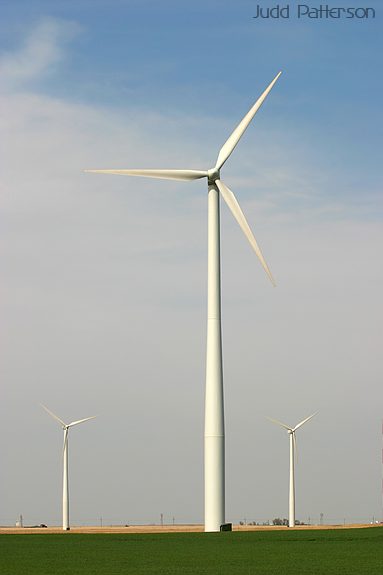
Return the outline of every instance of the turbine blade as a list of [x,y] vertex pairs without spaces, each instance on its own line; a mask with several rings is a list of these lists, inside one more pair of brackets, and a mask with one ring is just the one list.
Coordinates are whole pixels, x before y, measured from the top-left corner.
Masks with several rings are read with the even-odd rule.
[[297,445],[295,432],[293,430],[292,434],[293,438],[294,452],[294,460],[297,465],[298,462],[298,458]]
[[85,170],[85,172],[92,173],[114,174],[121,175],[136,176],[162,179],[186,181],[190,181],[207,177],[207,171],[188,170],[168,169],[109,169],[105,170]]
[[66,424],[57,416],[52,412],[45,406],[42,404],[40,404],[47,413],[53,418],[61,424],[61,425],[66,426]]
[[269,93],[281,74],[280,71],[269,85],[235,129],[225,143],[221,149],[218,156],[215,168],[220,169],[229,157],[233,151],[249,124]]
[[63,456],[66,448],[68,444],[68,427],[66,427],[64,431],[64,435],[63,450]]
[[270,421],[283,427],[287,430],[289,431],[293,431],[292,428],[283,423],[278,420],[271,418],[267,416],[267,420],[268,418]]
[[257,243],[238,202],[232,191],[220,180],[216,180],[215,182],[221,194],[232,213],[259,259],[271,282],[275,287],[275,282],[266,262]]
[[69,423],[67,427],[69,427],[68,428],[78,424],[80,424],[86,421],[93,419],[98,416],[93,416],[89,417],[79,420]]
[[316,415],[317,415],[318,412],[315,412],[315,413],[306,418],[302,421],[296,425],[293,431],[297,430],[300,427],[307,422]]

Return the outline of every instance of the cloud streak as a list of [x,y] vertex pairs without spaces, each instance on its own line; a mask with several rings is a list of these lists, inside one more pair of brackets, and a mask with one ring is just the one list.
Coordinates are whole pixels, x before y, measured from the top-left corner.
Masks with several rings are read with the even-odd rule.
[[64,20],[48,18],[43,18],[27,36],[22,46],[17,50],[3,53],[0,58],[0,75],[3,88],[14,89],[34,80],[39,80],[44,75],[57,69],[58,64],[62,61],[65,55],[65,45],[74,38],[80,29],[78,24]]

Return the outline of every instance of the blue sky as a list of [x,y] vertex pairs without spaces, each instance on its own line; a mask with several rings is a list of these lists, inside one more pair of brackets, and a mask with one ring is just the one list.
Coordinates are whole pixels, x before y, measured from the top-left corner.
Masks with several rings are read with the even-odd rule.
[[[279,124],[283,115],[285,130],[292,135],[298,133],[304,141],[304,161],[348,175],[338,192],[358,203],[366,181],[372,189],[378,185],[377,165],[382,127],[379,111],[382,80],[379,74],[381,47],[379,8],[377,1],[367,3],[377,10],[377,19],[367,21],[325,21],[299,22],[296,18],[281,22],[253,20],[256,2],[221,3],[212,1],[187,3],[171,2],[24,2],[3,3],[2,36],[4,50],[17,50],[34,27],[48,18],[57,19],[62,53],[40,76],[30,79],[31,87],[35,83],[49,95],[75,102],[152,111],[179,117],[207,115],[211,118],[221,118],[224,114],[234,123],[253,99],[253,94],[267,83],[280,68],[284,73],[278,93],[274,94],[275,106],[271,128]],[[349,165],[356,166],[364,181],[354,181]],[[273,2],[262,2],[261,6],[273,6]],[[346,1],[336,5],[349,6]]]
[[[323,514],[330,520],[366,520],[380,513],[381,326],[382,254],[381,87],[382,17],[380,4],[373,0],[361,4],[377,8],[375,21],[254,21],[255,2],[46,1],[2,1],[0,66],[2,121],[2,234],[4,346],[2,420],[7,429],[17,426],[5,449],[1,523],[13,522],[21,512],[29,522],[59,522],[60,432],[37,405],[41,401],[63,418],[76,419],[97,413],[101,417],[73,433],[73,520],[95,523],[102,514],[106,521],[158,522],[160,513],[185,521],[202,521],[202,451],[206,286],[206,208],[203,186],[198,182],[188,185],[83,174],[85,168],[171,167],[206,169],[215,161],[219,148],[249,107],[280,69],[282,76],[224,168],[222,177],[237,195],[279,285],[273,291],[230,215],[222,208],[223,312],[227,438],[227,520],[264,520],[287,513],[287,439],[265,421],[265,414],[292,423],[319,409],[321,414],[300,435],[298,518]],[[37,471],[31,479],[24,472],[33,466]]]

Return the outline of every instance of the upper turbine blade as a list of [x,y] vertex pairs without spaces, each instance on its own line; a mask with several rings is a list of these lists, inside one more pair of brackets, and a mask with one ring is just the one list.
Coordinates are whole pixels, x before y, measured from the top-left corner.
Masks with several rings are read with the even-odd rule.
[[127,169],[109,169],[105,170],[85,170],[86,172],[97,173],[112,174],[133,176],[137,176],[161,179],[188,181],[207,177],[207,171],[188,170],[168,169]]
[[72,422],[69,425],[68,423],[68,427],[70,427],[84,422],[92,419],[98,416],[92,416],[87,418],[86,418]]
[[268,418],[270,421],[283,427],[289,431],[293,431],[292,428],[283,423],[278,420],[271,418],[267,416],[267,420]]
[[275,282],[264,258],[253,234],[248,224],[239,204],[231,190],[220,180],[216,180],[215,182],[222,196],[241,228],[255,252],[273,285],[275,286]]
[[57,416],[52,412],[45,406],[42,404],[40,404],[46,412],[52,416],[50,417],[52,417],[60,423],[61,425],[66,426],[66,424]]
[[220,169],[229,157],[251,121],[278,79],[282,72],[279,72],[272,82],[269,85],[235,129],[225,143],[221,149],[218,156],[215,168]]
[[296,425],[293,431],[297,430],[300,427],[316,415],[319,412],[316,412],[310,416],[306,418],[302,421]]

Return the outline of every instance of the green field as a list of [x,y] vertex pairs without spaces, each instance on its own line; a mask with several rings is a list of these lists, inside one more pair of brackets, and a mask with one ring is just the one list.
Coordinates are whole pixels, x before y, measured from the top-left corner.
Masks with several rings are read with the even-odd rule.
[[0,536],[0,575],[119,575],[124,574],[147,575],[213,575],[383,575],[383,528],[376,527],[363,529],[256,532],[239,532],[208,534],[201,533],[149,534],[52,534],[10,535],[4,534]]

